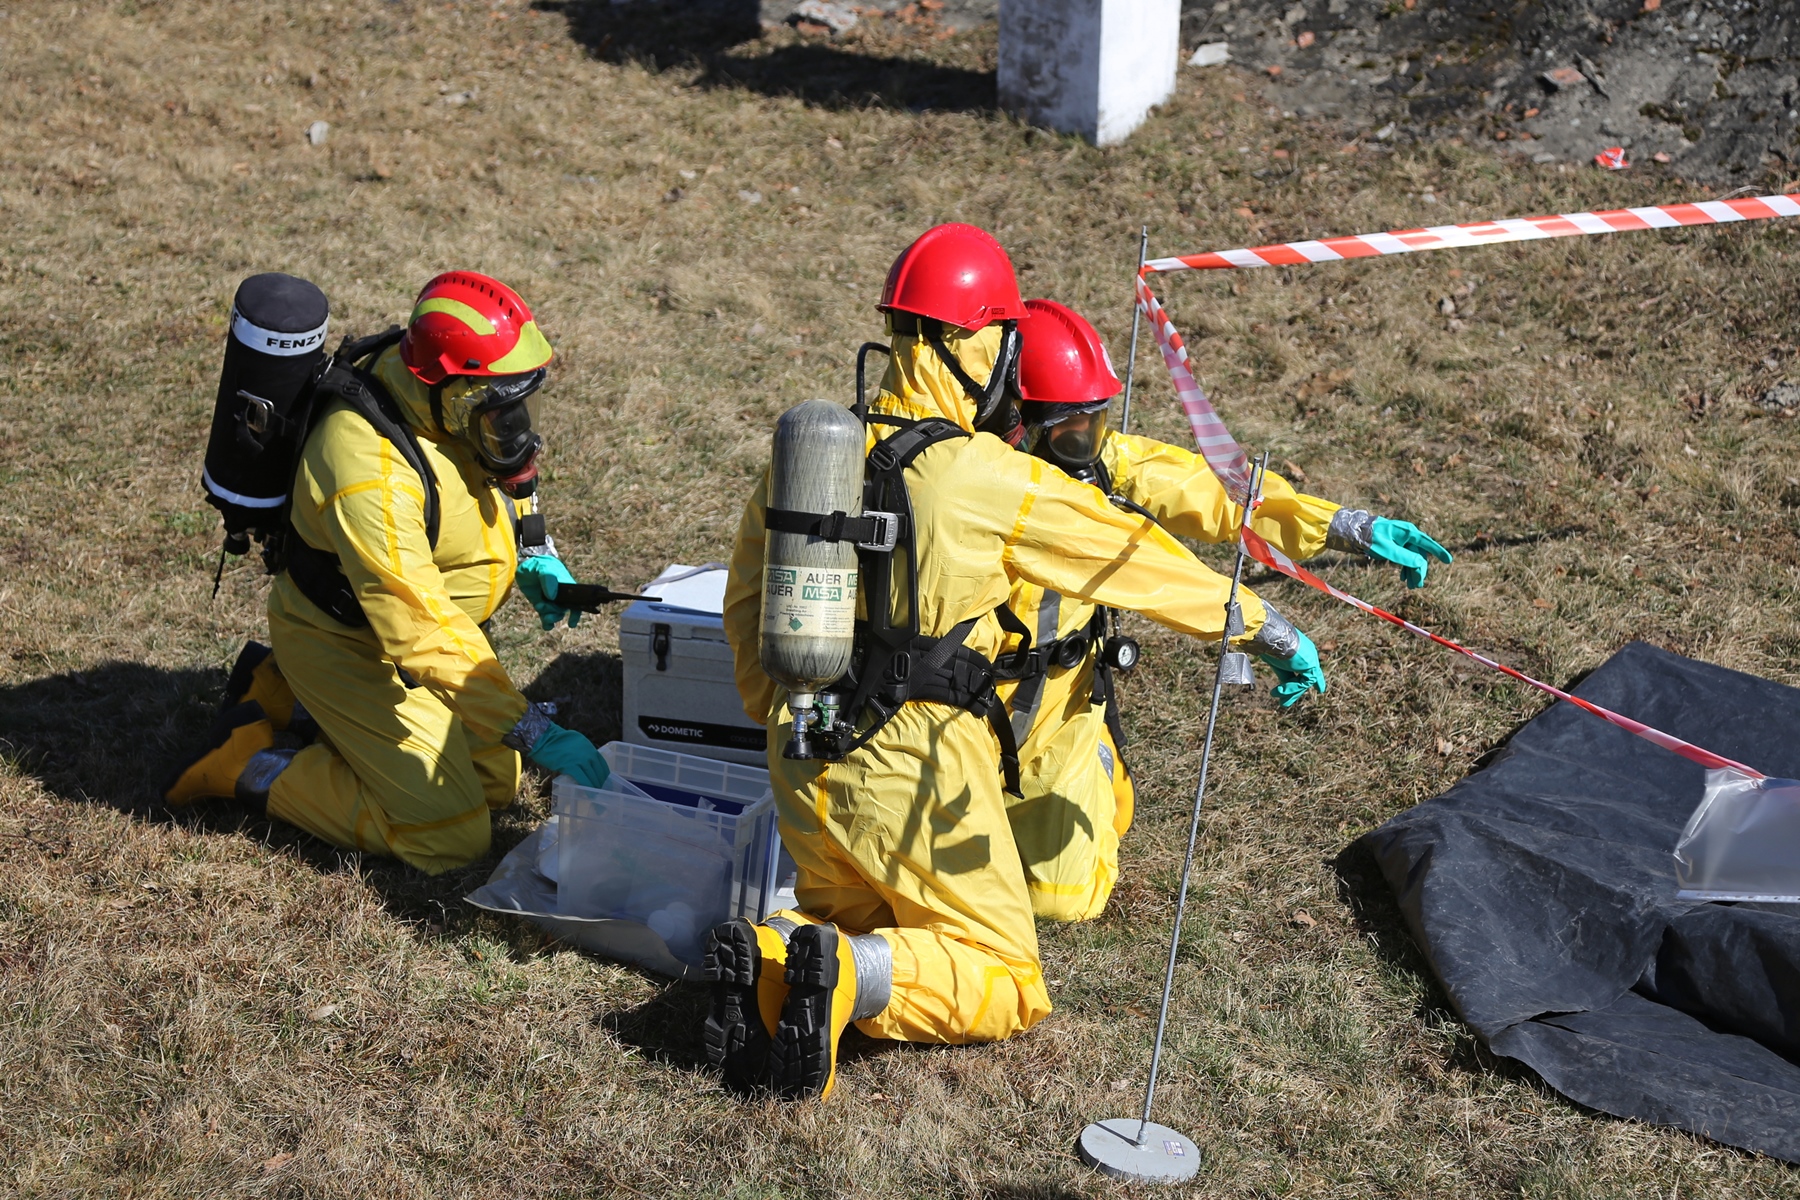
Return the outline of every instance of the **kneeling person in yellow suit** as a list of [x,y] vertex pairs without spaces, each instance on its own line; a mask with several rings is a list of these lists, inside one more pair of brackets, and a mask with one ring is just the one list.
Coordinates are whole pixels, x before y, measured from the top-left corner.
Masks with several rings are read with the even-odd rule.
[[[524,754],[538,765],[598,787],[608,768],[588,738],[553,724],[548,709],[527,703],[498,661],[482,627],[518,583],[549,629],[567,611],[554,603],[557,584],[574,582],[532,512],[539,438],[531,416],[551,351],[521,298],[498,281],[469,272],[450,272],[426,284],[402,337],[391,338],[315,420],[302,451],[292,497],[286,568],[273,585],[267,607],[273,653],[252,643],[234,669],[211,747],[177,772],[164,797],[173,806],[230,795],[265,804],[267,812],[342,847],[394,856],[432,874],[467,864],[490,848],[490,811],[513,802]],[[277,744],[304,729],[318,739],[301,750]]]
[[[713,930],[706,967],[715,992],[704,1032],[709,1057],[736,1089],[770,1087],[790,1098],[830,1092],[840,1032],[851,1022],[871,1038],[956,1043],[1004,1039],[1032,1027],[1050,1011],[1025,876],[1007,819],[991,685],[966,683],[999,653],[1003,634],[997,615],[1015,580],[1144,613],[1169,627],[1204,638],[1222,637],[1228,584],[1159,527],[986,431],[999,405],[1022,309],[1009,259],[991,236],[955,224],[927,231],[893,266],[882,301],[892,330],[892,356],[874,411],[929,423],[893,435],[871,422],[910,499],[916,587],[893,587],[888,616],[901,627],[915,598],[919,637],[909,652],[908,697],[878,728],[862,713],[847,714],[869,737],[837,761],[787,759],[793,719],[759,661],[768,482],[759,485],[742,516],[726,594],[725,623],[746,712],[768,724],[769,761],[783,839],[797,863],[797,908],[758,925],[734,921]],[[1248,644],[1272,653],[1274,637],[1296,655],[1309,643],[1247,589],[1241,592]],[[881,601],[864,586],[864,608]]]
[[[1022,579],[1015,584],[1008,605],[1035,637],[1023,677],[1000,684],[1019,744],[1021,795],[1008,801],[1011,829],[1023,860],[1034,911],[1039,916],[1068,921],[1088,920],[1102,912],[1118,876],[1118,842],[1132,823],[1135,789],[1120,752],[1121,733],[1110,660],[1118,651],[1101,608]],[[1163,443],[1106,429],[1107,405],[1123,389],[1096,329],[1077,312],[1050,300],[1029,300],[1019,328],[1021,344],[1017,383],[1025,432],[1022,449],[1131,504],[1174,534],[1213,543],[1236,539],[1241,514],[1200,454]],[[1399,565],[1411,587],[1423,586],[1428,556],[1449,563],[1450,553],[1415,527],[1298,492],[1280,475],[1268,473],[1251,524],[1258,534],[1297,561],[1329,549],[1356,552]],[[1289,705],[1300,695],[1284,684],[1278,690]],[[1021,640],[1014,637],[1006,649],[1017,653]]]

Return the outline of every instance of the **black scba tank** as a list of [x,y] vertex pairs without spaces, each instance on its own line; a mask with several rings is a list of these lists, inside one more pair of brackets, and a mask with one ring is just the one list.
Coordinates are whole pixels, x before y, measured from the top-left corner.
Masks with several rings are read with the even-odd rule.
[[330,308],[325,294],[313,283],[287,274],[265,273],[242,281],[234,300],[203,473],[205,500],[221,512],[228,534],[266,536],[286,523],[285,502],[292,480],[292,471],[305,435],[313,385],[324,359]]

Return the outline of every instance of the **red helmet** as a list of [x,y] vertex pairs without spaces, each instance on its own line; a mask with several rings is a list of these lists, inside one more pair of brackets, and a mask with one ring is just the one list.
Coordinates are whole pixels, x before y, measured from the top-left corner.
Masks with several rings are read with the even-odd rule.
[[887,277],[878,309],[932,318],[973,332],[996,320],[1018,320],[1025,314],[1012,264],[1004,249],[990,234],[972,225],[951,223],[930,228],[896,258]]
[[1049,405],[1094,406],[1118,394],[1124,386],[1115,373],[1100,335],[1086,319],[1068,307],[1044,298],[1025,302],[1026,317],[1017,326],[1022,340],[1018,370],[1018,389],[1022,400]]
[[493,278],[475,272],[449,271],[429,281],[419,295],[400,346],[401,358],[416,377],[432,386],[453,375],[499,376],[527,374],[544,366],[552,356],[551,348],[535,324],[531,312],[517,293]]
[[1030,451],[1085,479],[1102,451],[1108,432],[1108,401],[1122,389],[1099,334],[1087,320],[1064,305],[1036,298],[1026,303],[1027,316],[1017,325],[1021,343],[1017,388],[1022,399],[1021,417]]

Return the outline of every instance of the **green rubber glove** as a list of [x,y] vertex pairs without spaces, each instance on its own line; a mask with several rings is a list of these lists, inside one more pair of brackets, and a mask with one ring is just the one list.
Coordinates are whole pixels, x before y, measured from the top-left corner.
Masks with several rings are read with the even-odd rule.
[[608,765],[592,742],[580,733],[552,724],[524,756],[535,765],[559,775],[568,775],[582,786],[596,788],[603,786],[611,773]]
[[1367,554],[1371,557],[1386,561],[1399,567],[1406,586],[1410,588],[1422,588],[1425,584],[1428,568],[1427,555],[1447,565],[1453,561],[1453,556],[1441,545],[1410,522],[1377,517],[1373,520]]
[[1327,681],[1321,666],[1317,650],[1312,641],[1302,632],[1295,630],[1300,642],[1299,648],[1288,658],[1282,659],[1267,655],[1260,656],[1262,661],[1276,673],[1278,683],[1271,693],[1284,709],[1291,708],[1310,690],[1316,688],[1322,695],[1327,689]]
[[554,627],[566,615],[569,629],[578,626],[581,615],[580,611],[567,609],[554,603],[559,583],[573,584],[578,582],[559,559],[550,553],[523,558],[519,563],[515,578],[516,585],[538,613],[543,629],[547,631]]

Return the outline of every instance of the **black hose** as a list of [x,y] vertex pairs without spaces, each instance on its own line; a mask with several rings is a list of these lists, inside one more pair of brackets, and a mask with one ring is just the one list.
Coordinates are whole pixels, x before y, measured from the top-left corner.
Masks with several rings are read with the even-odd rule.
[[858,349],[856,361],[856,401],[852,409],[859,418],[866,421],[868,408],[866,399],[865,368],[867,356],[872,352],[879,352],[891,357],[891,349],[887,344],[873,341],[863,343]]

